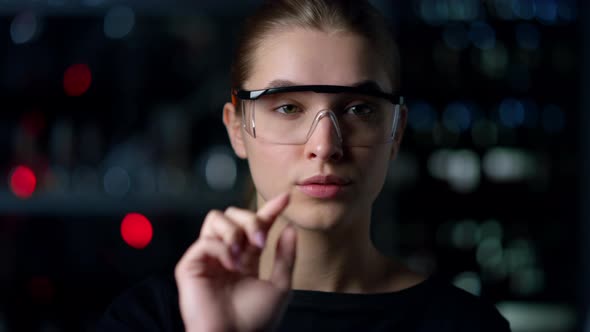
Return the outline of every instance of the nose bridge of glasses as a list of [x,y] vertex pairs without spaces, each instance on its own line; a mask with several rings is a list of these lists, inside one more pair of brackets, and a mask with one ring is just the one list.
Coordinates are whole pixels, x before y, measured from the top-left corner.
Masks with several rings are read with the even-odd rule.
[[335,133],[337,137],[339,143],[342,143],[342,135],[341,131],[336,114],[332,111],[328,109],[325,109],[318,112],[315,117],[312,123],[306,138],[307,141],[314,132],[316,128],[320,123],[322,119],[326,118],[327,121],[331,122],[334,131],[330,130],[330,131]]

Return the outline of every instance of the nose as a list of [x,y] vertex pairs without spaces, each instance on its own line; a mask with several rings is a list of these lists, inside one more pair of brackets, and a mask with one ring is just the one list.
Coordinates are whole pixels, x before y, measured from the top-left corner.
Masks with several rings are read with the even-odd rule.
[[336,117],[332,112],[323,112],[318,115],[318,118],[309,135],[308,140],[305,145],[305,153],[308,159],[318,159],[324,161],[338,161],[343,157],[342,142],[340,131]]

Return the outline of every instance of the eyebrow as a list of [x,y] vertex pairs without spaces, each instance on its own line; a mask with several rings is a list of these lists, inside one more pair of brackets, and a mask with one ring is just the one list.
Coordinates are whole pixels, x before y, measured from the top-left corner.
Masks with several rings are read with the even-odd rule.
[[277,88],[281,88],[285,87],[294,86],[300,85],[300,84],[287,80],[277,79],[270,82],[269,83],[266,87],[266,89]]
[[[302,84],[288,80],[280,79],[270,81],[265,89],[279,88],[302,85]],[[364,88],[368,88],[380,91],[383,91],[376,81],[372,80],[365,80],[358,82],[351,85],[353,87]]]

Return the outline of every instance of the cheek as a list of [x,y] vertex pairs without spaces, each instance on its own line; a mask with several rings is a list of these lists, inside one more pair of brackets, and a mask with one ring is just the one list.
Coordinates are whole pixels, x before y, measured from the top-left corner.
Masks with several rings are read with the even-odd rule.
[[249,144],[248,149],[248,161],[253,181],[257,190],[265,199],[269,199],[279,194],[288,189],[288,186],[293,178],[291,173],[293,169],[292,165],[296,165],[297,148],[292,146],[269,145],[259,144]]
[[366,186],[365,190],[368,192],[371,199],[375,199],[381,190],[385,181],[385,178],[388,170],[390,158],[388,145],[381,147],[357,152],[356,160],[361,161],[358,166],[362,178],[366,180],[362,182],[364,186]]

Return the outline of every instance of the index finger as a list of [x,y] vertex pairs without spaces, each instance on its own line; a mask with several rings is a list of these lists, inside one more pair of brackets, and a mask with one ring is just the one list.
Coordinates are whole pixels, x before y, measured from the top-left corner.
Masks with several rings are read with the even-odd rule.
[[270,200],[261,208],[260,208],[256,214],[258,218],[267,223],[272,222],[276,219],[281,212],[286,208],[290,200],[290,196],[289,191],[285,193],[281,194]]

